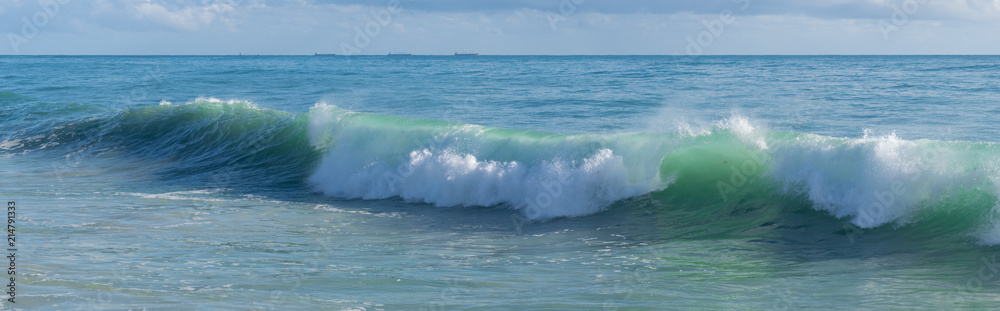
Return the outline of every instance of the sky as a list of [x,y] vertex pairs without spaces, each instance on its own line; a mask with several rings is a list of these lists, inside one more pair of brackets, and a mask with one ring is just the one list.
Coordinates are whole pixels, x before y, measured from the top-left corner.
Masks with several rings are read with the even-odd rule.
[[5,42],[0,43],[0,54],[96,55],[214,55],[257,54],[268,55],[310,55],[317,52],[350,55],[382,55],[392,52],[433,55],[466,52],[494,55],[608,55],[903,54],[1000,54],[1000,0],[573,0],[192,0],[172,1],[150,0],[0,0],[0,28]]

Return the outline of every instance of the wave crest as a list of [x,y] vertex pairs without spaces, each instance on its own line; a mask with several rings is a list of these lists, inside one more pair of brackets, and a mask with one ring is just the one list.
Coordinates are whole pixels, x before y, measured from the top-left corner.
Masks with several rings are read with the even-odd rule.
[[615,143],[600,135],[561,135],[456,124],[430,120],[416,120],[370,114],[348,112],[335,107],[320,104],[311,111],[310,136],[315,146],[329,149],[310,181],[319,190],[328,195],[352,198],[379,199],[397,196],[412,201],[429,203],[439,206],[487,206],[504,205],[521,211],[532,220],[592,214],[619,200],[664,189],[667,183],[656,173],[660,160],[656,155],[637,162],[628,162],[623,155],[616,154]]

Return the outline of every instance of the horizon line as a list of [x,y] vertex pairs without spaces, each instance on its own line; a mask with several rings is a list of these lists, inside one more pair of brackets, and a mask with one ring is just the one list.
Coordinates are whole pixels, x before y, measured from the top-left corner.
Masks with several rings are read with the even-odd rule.
[[[1000,54],[707,54],[697,55],[675,54],[484,54],[480,53],[475,56],[658,56],[691,57],[734,56],[1000,56]],[[319,53],[319,55],[313,54],[243,54],[239,53],[237,54],[0,54],[0,56],[343,56],[347,57],[358,56],[465,56],[469,55],[441,54],[408,54],[404,55],[372,54],[349,55],[343,54],[327,54]]]

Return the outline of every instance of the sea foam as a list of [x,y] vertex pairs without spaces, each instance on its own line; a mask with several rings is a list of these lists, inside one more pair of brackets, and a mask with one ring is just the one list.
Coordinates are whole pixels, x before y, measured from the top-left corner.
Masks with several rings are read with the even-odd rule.
[[656,173],[660,160],[658,156],[625,159],[628,148],[615,148],[616,142],[589,135],[559,135],[498,129],[428,120],[415,120],[346,111],[334,106],[319,104],[310,111],[310,136],[312,144],[328,150],[315,173],[309,179],[316,189],[328,195],[351,198],[378,199],[398,196],[409,201],[430,203],[439,206],[488,206],[503,205],[520,211],[529,219],[545,219],[594,213],[619,200],[663,189],[669,184]]

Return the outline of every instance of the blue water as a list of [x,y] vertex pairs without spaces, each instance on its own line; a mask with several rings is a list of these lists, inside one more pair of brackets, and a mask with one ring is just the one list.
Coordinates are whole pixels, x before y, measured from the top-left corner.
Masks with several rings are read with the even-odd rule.
[[216,57],[0,56],[0,195],[19,207],[18,302],[3,307],[33,309],[371,310],[506,309],[982,309],[1000,306],[1000,265],[994,265],[1000,237],[1000,56],[737,56],[703,57],[607,56]]

